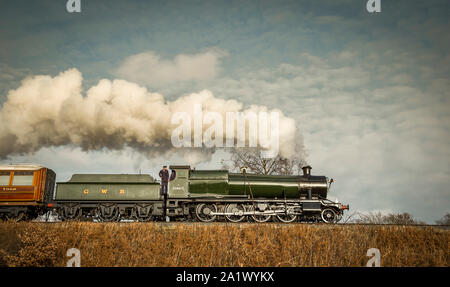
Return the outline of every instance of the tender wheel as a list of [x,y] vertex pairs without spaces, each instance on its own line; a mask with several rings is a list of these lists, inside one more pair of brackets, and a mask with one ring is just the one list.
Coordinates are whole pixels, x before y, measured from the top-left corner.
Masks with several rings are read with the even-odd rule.
[[336,213],[333,209],[329,208],[325,208],[327,209],[322,210],[321,215],[321,219],[322,217],[323,222],[328,223],[333,223],[337,221],[338,217]]
[[141,222],[145,222],[150,221],[153,219],[152,212],[152,206],[142,207],[137,206],[132,209],[132,218],[133,218]]
[[82,213],[82,209],[75,205],[76,206],[64,206],[61,210],[61,220],[66,221],[78,220],[81,217]]
[[226,213],[233,213],[233,215],[226,215],[225,217],[231,222],[240,222],[245,219],[246,215],[245,217],[244,213],[246,210],[245,206],[242,204],[231,203],[226,205],[225,210]]
[[115,205],[110,205],[112,206],[100,206],[97,211],[98,216],[99,220],[105,222],[109,222],[118,221],[119,219],[119,207]]
[[203,222],[210,222],[214,221],[217,217],[216,215],[211,215],[212,212],[217,212],[217,207],[215,204],[211,203],[203,203],[196,206],[196,215],[199,220]]

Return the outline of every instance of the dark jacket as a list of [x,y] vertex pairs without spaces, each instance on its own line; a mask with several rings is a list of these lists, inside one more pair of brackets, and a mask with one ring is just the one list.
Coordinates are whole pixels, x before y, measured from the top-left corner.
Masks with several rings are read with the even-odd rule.
[[161,170],[159,173],[159,177],[161,178],[162,183],[167,184],[168,182],[169,177],[169,173],[168,170],[163,170],[165,169]]

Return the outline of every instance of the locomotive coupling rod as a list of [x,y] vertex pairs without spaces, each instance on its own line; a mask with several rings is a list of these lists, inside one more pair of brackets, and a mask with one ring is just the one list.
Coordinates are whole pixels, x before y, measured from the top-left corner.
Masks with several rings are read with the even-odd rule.
[[[253,215],[270,215],[283,214],[287,213],[283,210],[269,210],[271,211],[267,211],[257,212],[253,211],[237,212],[210,212],[209,215],[214,216],[214,215],[233,216]],[[289,211],[288,214],[290,214]]]

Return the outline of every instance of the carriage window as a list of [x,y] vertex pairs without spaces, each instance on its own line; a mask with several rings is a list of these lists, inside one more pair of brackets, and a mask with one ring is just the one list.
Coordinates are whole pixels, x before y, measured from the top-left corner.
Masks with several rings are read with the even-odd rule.
[[10,171],[0,171],[0,185],[5,186],[5,185],[9,185],[10,175]]
[[28,186],[33,185],[33,177],[34,173],[33,172],[23,171],[15,171],[14,173],[12,186],[13,185],[18,186]]

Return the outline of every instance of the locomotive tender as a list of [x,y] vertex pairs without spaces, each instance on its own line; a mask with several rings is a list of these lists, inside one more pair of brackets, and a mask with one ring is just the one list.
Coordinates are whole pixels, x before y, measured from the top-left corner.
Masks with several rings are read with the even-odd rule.
[[[252,221],[259,222],[277,221],[286,222],[307,221],[333,223],[338,222],[348,206],[326,199],[332,181],[324,176],[312,176],[310,166],[303,167],[303,176],[260,175],[243,173],[230,173],[226,170],[193,170],[188,166],[170,166],[177,176],[169,182],[169,191],[166,203],[160,193],[160,183],[148,174],[74,174],[68,182],[58,182],[54,191],[54,172],[43,167],[33,166],[34,177],[28,179],[28,190],[34,189],[34,197],[27,195],[29,201],[25,201],[25,194],[20,193],[24,186],[14,188],[14,179],[30,166],[0,166],[0,175],[9,170],[9,180],[0,177],[0,216],[19,219],[25,217],[34,218],[39,214],[52,210],[56,212],[61,220],[78,220],[115,221],[126,220],[149,221],[161,219],[166,207],[166,215],[174,220],[210,222],[226,220],[232,222]],[[44,176],[38,173],[44,171]]]

